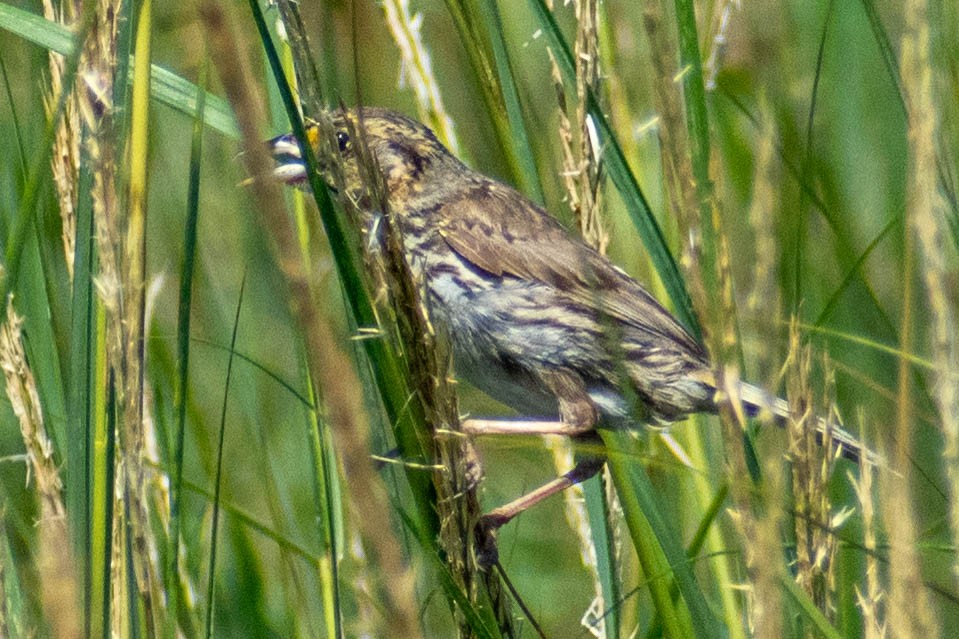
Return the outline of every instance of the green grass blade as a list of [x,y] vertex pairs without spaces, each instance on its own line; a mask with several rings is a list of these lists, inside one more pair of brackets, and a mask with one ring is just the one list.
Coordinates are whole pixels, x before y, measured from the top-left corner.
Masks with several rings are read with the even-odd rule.
[[[31,13],[0,2],[0,27],[42,47],[72,57],[75,49],[73,34],[63,26]],[[190,117],[197,111],[198,91],[196,86],[172,72],[157,65],[151,65],[151,96],[160,102]],[[222,97],[206,94],[206,125],[232,138],[237,138],[239,134],[228,102]],[[73,78],[76,73],[66,73],[65,78]]]
[[675,0],[675,6],[682,74],[683,98],[689,141],[690,158],[700,212],[701,256],[699,263],[710,308],[723,308],[720,299],[721,283],[720,266],[717,261],[717,230],[713,220],[713,186],[709,167],[711,158],[709,123],[697,24],[693,0]]
[[207,605],[205,621],[205,636],[209,639],[213,636],[213,620],[215,599],[216,569],[222,476],[223,454],[228,402],[231,385],[235,349],[239,326],[240,314],[242,306],[246,280],[245,272],[240,286],[233,325],[231,340],[230,356],[228,360],[225,378],[217,445],[216,450],[216,459],[214,475],[214,491],[212,503],[212,519],[210,536],[210,551],[207,575]]
[[821,636],[827,639],[841,639],[842,635],[837,631],[809,597],[789,575],[784,575],[781,579],[788,601],[794,604],[800,616],[806,620]]
[[[176,398],[176,433],[171,462],[172,479],[169,500],[170,512],[168,553],[170,558],[166,583],[168,597],[167,626],[175,629],[178,614],[180,587],[179,588],[180,507],[182,499],[184,452],[186,424],[187,395],[189,390],[190,331],[197,243],[197,229],[199,218],[200,167],[202,155],[206,92],[201,89],[194,119],[189,168],[189,179],[184,234],[183,260],[181,264],[177,328],[178,390]],[[207,71],[207,62],[203,63],[200,72],[199,86],[204,87]],[[231,351],[230,364],[234,360]]]
[[543,193],[532,154],[519,102],[519,98],[502,35],[498,10],[493,2],[486,0],[476,4],[467,0],[446,0],[446,5],[459,34],[459,39],[467,54],[480,85],[482,97],[502,151],[511,170],[515,182],[522,191],[542,203]]
[[[644,469],[636,461],[632,451],[634,443],[626,433],[602,431],[609,452],[608,461],[634,545],[644,569],[657,611],[668,636],[695,637],[717,637],[726,635],[721,625],[710,610],[703,593],[697,583],[681,540],[674,532],[658,503],[655,492]],[[669,589],[673,579],[678,588],[684,606],[674,601]]]
[[[309,431],[308,435],[312,465],[311,476],[317,515],[316,520],[324,554],[317,563],[324,607],[324,618],[328,637],[343,637],[341,595],[339,584],[338,548],[340,547],[337,525],[341,518],[342,509],[338,497],[340,493],[336,472],[335,453],[329,433],[321,429],[317,410],[308,410]],[[311,381],[307,380],[307,388],[314,388]]]
[[[25,184],[18,207],[18,214],[9,231],[4,258],[5,273],[0,286],[0,299],[6,299],[9,292],[13,290],[19,277],[20,263],[23,250],[27,243],[27,235],[34,223],[45,168],[49,163],[50,153],[57,125],[64,111],[67,97],[72,90],[80,59],[79,51],[72,51],[67,57],[64,67],[64,79],[61,93],[53,111],[53,115],[46,124],[41,141],[30,165]],[[84,12],[79,33],[87,35],[94,16],[92,5],[88,5]],[[7,17],[9,6],[0,3],[0,20]],[[19,12],[29,16],[26,12]]]
[[93,586],[94,556],[101,557],[102,548],[95,553],[92,544],[92,518],[91,500],[95,483],[93,467],[97,452],[91,449],[93,438],[94,361],[95,347],[97,343],[96,308],[93,291],[94,266],[92,202],[89,195],[93,177],[84,163],[80,168],[78,179],[78,193],[85,194],[79,197],[77,208],[77,233],[74,258],[74,272],[68,358],[70,372],[67,393],[67,411],[73,418],[73,427],[66,446],[66,467],[67,485],[77,488],[67,492],[67,509],[72,515],[74,547],[84,551],[78,558],[78,567],[84,578],[84,603],[87,620],[92,618],[92,598],[98,593],[102,595],[102,581]]
[[610,526],[611,518],[604,489],[604,482],[600,478],[583,483],[583,488],[592,536],[592,541],[597,560],[596,571],[602,591],[605,608],[602,612],[605,635],[608,639],[619,639],[623,634],[621,627],[621,617],[619,607],[621,599],[621,594],[617,572],[618,568],[616,559],[615,536]]
[[503,35],[503,26],[498,7],[494,0],[481,0],[478,4],[477,11],[479,19],[483,21],[483,31],[488,35],[498,86],[489,90],[500,96],[505,114],[509,154],[514,160],[520,179],[519,185],[524,193],[541,204],[546,201],[538,174],[530,140],[524,118],[516,80]]
[[2,581],[3,597],[0,603],[2,607],[2,620],[0,620],[0,633],[12,639],[33,636],[24,630],[24,610],[26,597],[23,591],[23,585],[17,573],[13,551],[4,518],[0,517],[0,571],[0,577]]

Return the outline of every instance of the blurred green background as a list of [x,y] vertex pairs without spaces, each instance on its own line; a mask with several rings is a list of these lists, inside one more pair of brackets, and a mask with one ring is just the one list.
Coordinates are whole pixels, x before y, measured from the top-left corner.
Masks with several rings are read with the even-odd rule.
[[[697,5],[703,59],[714,53],[718,32],[725,37],[707,100],[713,152],[711,168],[728,245],[746,379],[780,392],[778,373],[788,351],[788,320],[795,314],[816,353],[828,353],[836,370],[838,403],[851,429],[866,428],[870,441],[885,441],[897,418],[899,328],[903,312],[904,232],[908,159],[906,106],[895,74],[904,15],[899,3],[796,1]],[[189,488],[183,506],[184,563],[199,585],[190,598],[203,610],[213,474],[230,339],[241,283],[246,278],[226,420],[216,619],[216,636],[323,636],[323,607],[315,564],[322,551],[309,450],[309,413],[299,333],[249,193],[237,139],[207,129],[203,149],[184,472]],[[149,310],[147,386],[160,470],[168,463],[174,428],[177,311],[192,125],[190,116],[155,102],[150,117],[148,243]],[[649,47],[641,3],[611,0],[601,5],[602,93],[619,140],[676,256],[683,241],[666,210]],[[330,103],[383,105],[415,116],[418,110],[381,8],[374,2],[320,2],[301,5]],[[919,269],[915,283],[916,332],[910,397],[914,409],[913,496],[923,573],[937,615],[947,629],[959,621],[940,428],[931,393],[937,383],[956,384],[931,368],[928,305]],[[26,344],[59,460],[71,421],[54,389],[63,386],[69,327],[69,285],[60,247],[59,216],[50,178],[43,173],[35,223],[14,292],[25,321]],[[531,610],[552,637],[588,636],[579,622],[595,593],[558,498],[506,526],[500,540],[502,561]],[[46,52],[2,26],[0,54],[5,79],[0,114],[0,237],[8,238],[20,206],[27,167],[40,156],[45,122],[42,94],[49,75]],[[441,94],[469,166],[510,183],[518,183],[496,137],[480,85],[445,3],[412,2]],[[526,2],[500,2],[504,33],[548,210],[572,225],[562,182],[556,99],[544,37]],[[954,2],[930,4],[933,80],[938,96],[940,183],[952,232],[944,245],[955,299],[957,108],[959,17]],[[36,503],[28,487],[17,420],[5,400],[0,402],[0,486],[7,544],[26,594],[34,573]],[[556,475],[548,451],[534,438],[498,438],[480,442],[487,475],[481,491],[486,508],[500,504]],[[155,8],[153,62],[196,82],[208,40],[193,3],[158,3]],[[687,492],[696,472],[720,478],[723,466],[696,471],[684,467],[654,438],[645,462],[681,538],[688,541],[700,517]],[[604,212],[613,260],[664,297],[645,252],[614,188],[608,188]],[[442,593],[395,515],[396,534],[421,572],[417,586],[425,637],[451,636],[453,625]],[[289,130],[246,5],[224,2],[273,108],[265,137]],[[753,203],[757,148],[766,135],[774,139],[773,207],[759,211],[776,244],[760,249],[749,213]],[[363,608],[377,606],[362,595],[366,569],[351,530],[342,539],[347,635],[359,634]],[[317,256],[326,276],[327,314],[344,319],[337,329],[345,349],[351,349],[340,287],[329,256]],[[648,596],[630,560],[623,559],[625,607],[648,625]],[[463,412],[493,416],[507,411],[464,384],[459,399]],[[758,291],[762,300],[781,299],[781,307],[749,304],[760,263],[773,264],[775,290]],[[711,418],[671,429],[681,443],[686,428],[701,428],[713,451],[723,450],[718,422]],[[386,453],[393,445],[382,423],[376,423],[373,453]],[[570,41],[575,27],[571,6],[556,8],[556,17]],[[764,454],[784,445],[785,435],[771,431],[758,436]],[[833,482],[838,504],[854,504],[844,476]],[[38,600],[25,596],[24,619],[43,619]],[[404,478],[388,466],[381,474],[399,495]],[[215,71],[209,91],[222,96]],[[20,7],[40,14],[34,2]],[[365,503],[346,503],[361,513]]]

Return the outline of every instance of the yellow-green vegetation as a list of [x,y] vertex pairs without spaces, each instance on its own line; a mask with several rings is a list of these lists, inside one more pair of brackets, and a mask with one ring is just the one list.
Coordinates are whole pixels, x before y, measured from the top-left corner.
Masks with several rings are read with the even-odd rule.
[[[828,637],[943,636],[959,622],[959,177],[959,9],[951,2],[780,3],[487,0],[280,3],[4,2],[0,4],[0,362],[6,387],[0,407],[0,636],[559,637]],[[648,287],[710,351],[721,390],[746,379],[789,400],[794,416],[785,429],[744,415],[734,396],[719,416],[697,416],[670,429],[601,433],[610,459],[603,476],[521,515],[498,533],[499,564],[486,570],[475,561],[473,527],[478,516],[567,470],[575,455],[566,441],[502,435],[469,443],[458,431],[460,414],[499,415],[508,411],[461,382],[388,233],[382,262],[369,264],[354,219],[318,177],[310,194],[274,182],[264,140],[290,130],[303,137],[294,98],[313,116],[324,106],[381,105],[418,118],[467,165],[519,188]],[[863,467],[834,457],[809,435],[816,418],[839,418],[879,455]]]

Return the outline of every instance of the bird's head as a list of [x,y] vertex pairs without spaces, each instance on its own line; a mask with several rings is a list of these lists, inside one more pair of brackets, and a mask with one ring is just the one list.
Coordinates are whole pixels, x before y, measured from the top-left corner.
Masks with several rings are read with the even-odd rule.
[[[372,175],[381,174],[389,199],[416,197],[420,192],[448,176],[451,169],[460,171],[465,168],[438,140],[430,129],[416,121],[396,112],[380,108],[366,107],[357,109],[340,109],[324,115],[326,123],[308,119],[306,126],[307,140],[316,155],[320,172],[331,187],[354,197],[369,189]],[[276,164],[273,176],[288,184],[303,187],[307,184],[306,166],[296,139],[291,133],[270,140],[270,145]]]

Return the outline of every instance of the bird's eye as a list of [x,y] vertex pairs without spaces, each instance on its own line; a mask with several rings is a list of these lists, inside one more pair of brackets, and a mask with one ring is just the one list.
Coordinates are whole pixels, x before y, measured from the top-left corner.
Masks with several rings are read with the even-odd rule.
[[346,152],[350,148],[351,142],[350,137],[346,131],[341,130],[336,132],[336,138],[338,146],[340,152]]

